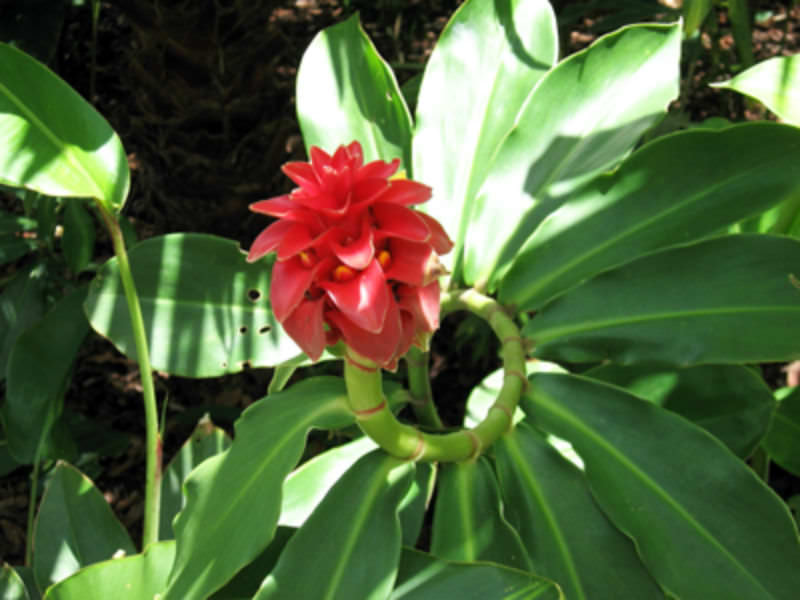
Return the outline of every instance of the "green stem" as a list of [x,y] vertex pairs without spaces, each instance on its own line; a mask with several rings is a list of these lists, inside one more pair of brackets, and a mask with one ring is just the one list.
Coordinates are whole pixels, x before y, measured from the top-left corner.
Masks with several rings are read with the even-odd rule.
[[32,470],[26,530],[26,542],[24,562],[25,566],[32,567],[33,551],[33,533],[37,499],[38,495],[38,485],[40,473],[41,453],[44,439],[44,435],[40,440],[36,450]]
[[146,434],[146,463],[144,520],[142,542],[143,549],[158,539],[162,469],[162,443],[159,429],[158,412],[146,333],[139,300],[130,266],[122,232],[117,219],[113,217],[101,203],[97,203],[100,214],[110,234],[130,316],[143,393]]
[[443,434],[427,434],[396,420],[383,393],[381,371],[364,358],[350,353],[351,360],[346,360],[344,372],[350,407],[356,416],[361,429],[387,452],[399,459],[450,462],[473,460],[513,426],[512,418],[521,394],[527,384],[525,364],[525,352],[518,328],[498,303],[474,290],[446,292],[442,303],[442,313],[463,309],[471,311],[487,321],[501,341],[505,374],[502,388],[484,420],[473,429]]
[[405,358],[409,383],[409,390],[412,396],[411,407],[418,419],[422,425],[435,430],[443,430],[444,426],[434,404],[428,368],[429,360],[429,353],[422,351],[418,348],[412,346]]

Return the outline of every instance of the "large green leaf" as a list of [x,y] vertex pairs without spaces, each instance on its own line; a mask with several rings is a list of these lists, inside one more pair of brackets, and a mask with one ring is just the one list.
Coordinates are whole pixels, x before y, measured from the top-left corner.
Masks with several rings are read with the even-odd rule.
[[800,388],[794,388],[791,392],[780,400],[774,414],[766,437],[763,442],[764,447],[771,459],[783,468],[800,478]]
[[557,59],[558,41],[555,18],[549,3],[544,0],[512,0],[505,2],[468,0],[457,10],[442,33],[426,66],[417,106],[413,150],[413,177],[433,187],[433,198],[423,208],[442,224],[456,243],[455,251],[443,260],[454,261],[461,252],[471,204],[486,175],[489,164],[500,142],[511,128],[522,105],[538,81]]
[[343,379],[336,377],[319,377],[305,380],[287,390],[270,396],[250,406],[236,423],[234,442],[225,453],[205,461],[193,471],[184,484],[186,506],[173,523],[177,544],[176,559],[163,600],[189,600],[205,598],[228,581],[239,569],[250,562],[265,549],[274,535],[281,505],[281,487],[285,478],[300,459],[308,430],[312,428],[339,428],[352,424],[354,419],[348,408]]
[[523,399],[523,408],[539,426],[571,442],[583,459],[593,495],[616,526],[633,538],[644,563],[666,591],[683,600],[729,598],[740,600],[795,599],[800,588],[800,545],[795,525],[784,503],[759,479],[753,471],[712,436],[677,415],[628,394],[617,388],[572,375],[540,374],[532,377],[530,391]]
[[760,376],[751,369],[738,365],[704,365],[680,369],[647,365],[626,366],[607,364],[582,373],[592,378],[619,386],[646,400],[675,412],[705,429],[724,443],[742,459],[750,456],[766,433],[775,405],[772,393]]
[[536,432],[524,423],[516,425],[513,432],[500,438],[495,447],[498,475],[509,518],[517,528],[534,562],[534,572],[556,581],[571,600],[602,600],[663,598],[663,594],[639,559],[631,541],[611,524],[593,501],[583,473],[567,461]]
[[13,47],[0,43],[0,154],[0,183],[34,190],[51,196],[90,197],[100,201],[109,210],[119,210],[127,197],[129,185],[129,171],[125,152],[119,139],[108,123],[72,88],[41,63]]
[[314,145],[332,153],[338,146],[356,140],[361,143],[366,161],[378,159],[389,160],[399,157],[407,168],[410,163],[411,117],[394,75],[387,63],[381,58],[359,23],[358,14],[341,23],[319,32],[303,55],[297,75],[296,96],[298,118],[307,149]]
[[[248,264],[235,242],[210,235],[178,233],[149,239],[135,246],[128,255],[137,288],[148,338],[151,363],[155,369],[189,377],[208,377],[237,372],[248,366],[256,367],[277,365],[301,352],[274,318],[269,303],[271,259]],[[135,357],[134,339],[116,258],[104,264],[91,285],[85,308],[92,326],[131,358]]]
[[596,179],[571,197],[548,217],[526,242],[500,285],[500,301],[515,304],[521,310],[537,309],[554,296],[597,273],[662,247],[688,242],[718,231],[748,216],[756,214],[800,193],[800,181],[793,169],[800,155],[800,129],[768,123],[750,123],[718,131],[694,130],[660,138],[635,153],[612,174]]
[[184,506],[184,499],[181,489],[184,481],[191,471],[205,460],[221,453],[231,445],[231,437],[223,430],[215,426],[206,415],[198,424],[193,432],[167,466],[163,473],[159,517],[159,539],[174,539],[174,533],[172,527],[172,521]]
[[760,101],[787,123],[800,125],[800,55],[772,57],[753,66],[727,81],[710,84],[714,87],[734,90]]
[[[414,464],[391,457],[381,450],[375,450],[358,460],[333,487],[304,524],[288,542],[274,569],[264,581],[254,600],[301,598],[332,600],[383,600],[390,594],[396,575],[401,551],[401,529],[398,514],[399,506],[408,489],[414,474]],[[309,556],[313,556],[313,574],[309,572]]]
[[389,600],[440,600],[454,598],[462,600],[565,600],[559,588],[552,582],[529,573],[491,563],[460,563],[446,561],[424,553],[405,548],[402,553],[397,585],[391,595]]
[[38,588],[43,590],[52,584],[65,578],[81,568],[100,561],[107,560],[120,551],[127,554],[134,554],[136,550],[125,528],[115,517],[103,495],[86,476],[67,463],[59,463],[50,478],[40,505],[34,533],[34,556],[33,567]]
[[528,99],[514,126],[498,150],[484,185],[479,192],[470,216],[465,245],[465,281],[492,289],[522,244],[549,213],[561,203],[576,184],[612,167],[628,154],[644,132],[663,116],[667,105],[678,93],[680,41],[681,33],[678,25],[635,25],[602,37],[588,48],[565,59],[544,76]]
[[60,300],[41,320],[18,337],[9,357],[6,395],[6,400],[2,407],[2,415],[6,426],[10,454],[22,463],[32,463],[43,440],[47,438],[51,428],[61,412],[63,397],[77,352],[89,329],[88,324],[82,312],[82,304],[86,296],[86,288],[82,287],[73,291]]
[[528,571],[533,571],[531,561],[518,533],[505,518],[496,476],[487,459],[483,457],[473,462],[445,464],[440,467],[439,480],[430,549],[431,553],[441,558],[454,561],[472,562],[481,560],[495,562]]
[[31,600],[28,593],[24,582],[18,573],[10,566],[4,563],[0,568],[0,597],[3,600]]
[[44,600],[133,600],[150,600],[158,597],[158,593],[163,589],[175,551],[175,544],[171,541],[152,544],[141,554],[105,561],[85,568],[48,589],[44,596]]
[[7,375],[7,364],[10,353],[19,335],[41,318],[46,309],[45,296],[46,283],[45,278],[45,268],[42,264],[32,267],[22,269],[16,273],[0,294],[0,379],[4,379]]
[[669,248],[643,257],[614,270],[606,272],[571,290],[544,307],[524,328],[523,333],[535,342],[537,356],[572,362],[599,362],[607,359],[623,364],[652,361],[684,366],[695,364],[783,361],[800,357],[800,348],[795,341],[800,335],[800,292],[795,274],[800,272],[800,242],[786,237],[741,234],[710,239],[691,245]]
[[280,525],[298,528],[305,522],[314,509],[325,497],[331,488],[354,463],[377,446],[369,437],[365,436],[348,443],[329,449],[304,463],[289,475],[283,485],[282,504],[279,521]]

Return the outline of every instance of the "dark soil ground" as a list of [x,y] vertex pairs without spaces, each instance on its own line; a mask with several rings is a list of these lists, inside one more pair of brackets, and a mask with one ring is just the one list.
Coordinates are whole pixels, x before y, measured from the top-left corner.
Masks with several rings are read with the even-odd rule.
[[[286,161],[305,157],[294,113],[294,80],[301,55],[315,33],[359,10],[364,27],[383,56],[394,66],[401,83],[419,73],[438,35],[461,0],[392,0],[370,1],[296,0],[247,2],[179,0],[156,3],[139,0],[122,0],[102,4],[94,45],[89,6],[67,7],[50,64],[101,111],[120,135],[129,154],[133,183],[125,213],[141,238],[173,231],[207,232],[236,239],[246,247],[265,224],[246,210],[250,201],[283,193],[290,187],[278,168]],[[140,535],[144,473],[144,436],[139,377],[136,364],[118,353],[110,343],[93,333],[82,348],[65,401],[65,411],[89,419],[88,437],[104,431],[102,452],[81,455],[79,466],[92,477],[136,540]],[[193,380],[159,374],[156,379],[159,401],[167,401],[164,452],[166,462],[179,449],[203,414],[210,413],[215,423],[230,430],[236,415],[264,394],[271,374],[268,370],[250,370],[234,376],[205,380]],[[491,336],[477,323],[450,318],[442,325],[446,333],[433,339],[433,389],[445,418],[456,424],[468,390],[498,364]],[[686,65],[681,100],[671,109],[677,123],[721,115],[736,120],[764,116],[736,95],[707,88],[706,82],[726,78],[741,67],[725,12],[718,15],[717,34],[701,36],[697,41],[706,51]],[[553,2],[560,19],[563,54],[568,54],[588,45],[596,36],[627,22],[671,18],[664,7],[652,1],[638,16],[607,9],[614,2],[588,2]],[[0,478],[0,558],[14,565],[23,563],[30,470],[22,466]],[[789,12],[783,2],[762,2],[752,7],[757,19],[752,33],[756,59],[797,52],[800,39],[800,6]],[[800,487],[776,471],[775,487],[787,497]],[[765,371],[774,386],[785,384],[785,376],[778,366]],[[7,18],[17,0],[0,1],[0,20]],[[101,260],[112,253],[99,230]],[[97,448],[97,437],[89,437],[86,446]],[[14,207],[6,197],[1,207]],[[457,341],[446,347],[444,339]]]

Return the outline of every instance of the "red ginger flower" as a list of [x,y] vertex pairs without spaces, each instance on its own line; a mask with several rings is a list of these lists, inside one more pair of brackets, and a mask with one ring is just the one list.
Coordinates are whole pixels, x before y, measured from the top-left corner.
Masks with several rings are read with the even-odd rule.
[[436,255],[447,253],[453,244],[437,220],[408,207],[429,200],[431,188],[408,179],[389,179],[399,168],[398,158],[389,163],[379,160],[364,164],[362,149],[358,141],[339,147],[332,156],[316,147],[310,148],[311,161],[285,163],[282,171],[299,186],[289,194],[253,203],[250,210],[279,218],[260,233],[251,246],[247,259],[250,263],[275,250],[278,258],[272,270],[271,297],[273,312],[286,331],[309,357],[317,361],[325,347],[342,339],[351,350],[385,368],[395,369],[398,358],[405,354],[413,342],[423,347],[426,334],[438,329],[440,288],[437,278],[444,272]]

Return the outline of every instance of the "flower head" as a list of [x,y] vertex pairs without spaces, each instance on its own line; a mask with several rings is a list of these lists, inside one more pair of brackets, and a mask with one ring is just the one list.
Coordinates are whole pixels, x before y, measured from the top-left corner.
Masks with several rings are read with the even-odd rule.
[[398,158],[390,163],[379,160],[364,164],[362,148],[356,141],[329,154],[312,146],[310,162],[287,162],[282,171],[298,185],[291,193],[251,204],[251,210],[278,218],[253,241],[247,259],[250,263],[275,250],[278,254],[272,272],[271,303],[277,320],[307,355],[316,361],[326,346],[341,340],[356,353],[385,368],[394,369],[398,358],[405,354],[413,342],[423,347],[426,335],[438,327],[440,287],[437,278],[445,272],[437,258],[452,249],[452,242],[436,220],[408,207],[428,201],[432,190],[420,183],[400,178],[389,179],[399,168]]

